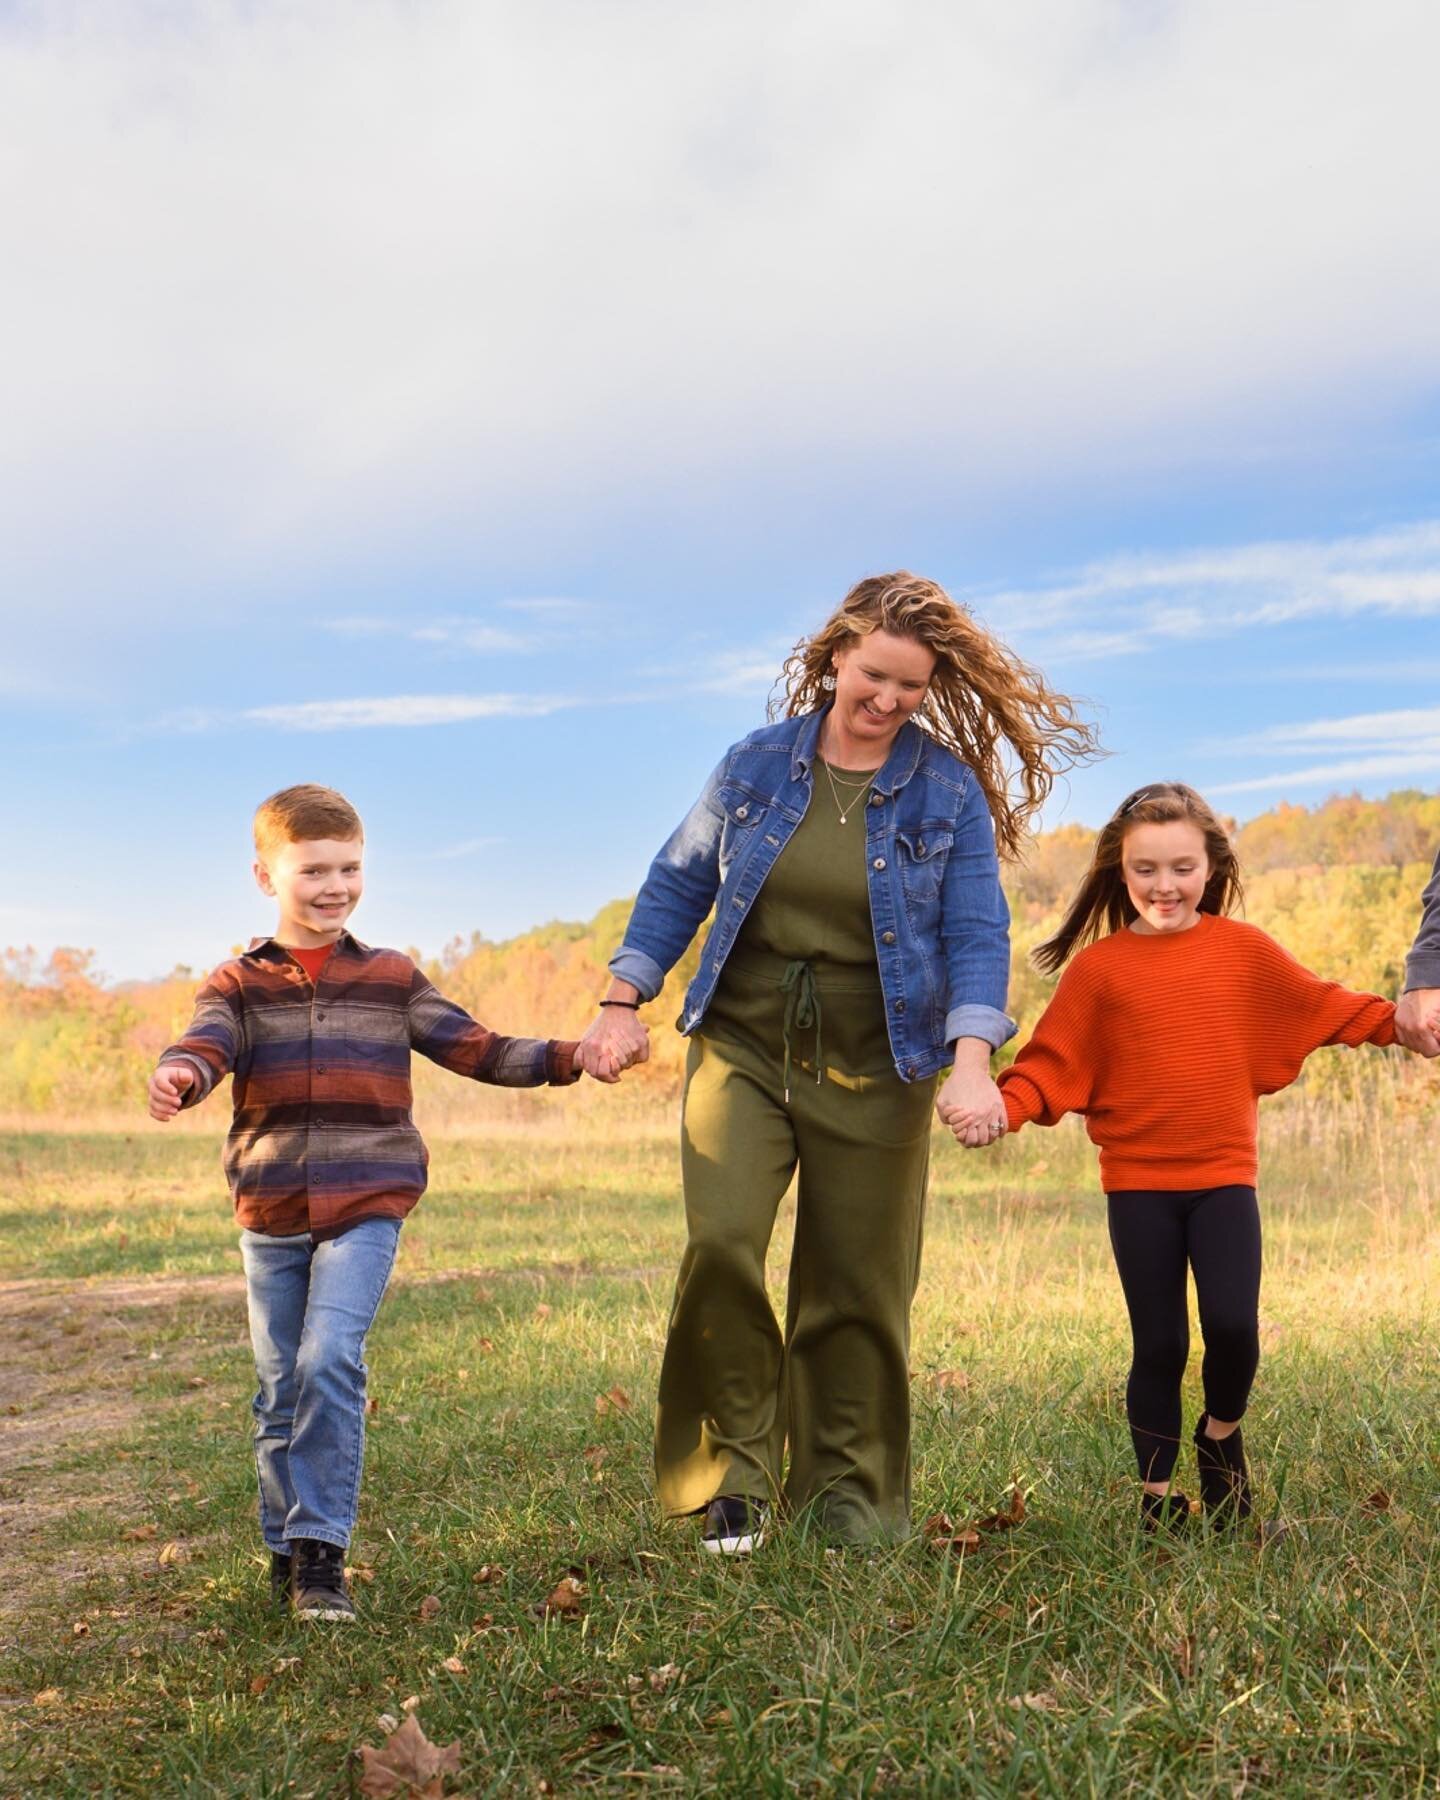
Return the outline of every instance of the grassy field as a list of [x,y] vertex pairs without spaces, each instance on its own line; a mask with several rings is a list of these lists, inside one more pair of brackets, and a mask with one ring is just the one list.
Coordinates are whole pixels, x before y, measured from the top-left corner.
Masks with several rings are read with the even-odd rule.
[[[592,1106],[539,1127],[432,1141],[434,1186],[405,1232],[396,1280],[370,1341],[372,1424],[360,1528],[351,1555],[363,1625],[342,1634],[269,1616],[255,1530],[243,1300],[213,1135],[156,1128],[13,1130],[0,1136],[0,1794],[342,1795],[359,1791],[358,1745],[378,1745],[409,1708],[435,1743],[460,1745],[451,1793],[996,1794],[1432,1794],[1440,1790],[1440,1208],[1434,1178],[1440,1109],[1386,1091],[1366,1109],[1292,1099],[1267,1119],[1262,1373],[1246,1429],[1265,1510],[1291,1527],[1277,1542],[1140,1541],[1122,1400],[1127,1338],[1088,1149],[1078,1132],[1029,1133],[982,1158],[938,1140],[915,1342],[916,1521],[943,1507],[959,1525],[1023,1490],[1027,1518],[960,1561],[916,1541],[884,1555],[837,1554],[791,1530],[746,1565],[701,1561],[692,1526],[663,1526],[650,1506],[648,1444],[656,1365],[682,1233],[670,1121],[607,1126]],[[567,1575],[580,1583],[578,1613],[544,1613],[546,1598]]]

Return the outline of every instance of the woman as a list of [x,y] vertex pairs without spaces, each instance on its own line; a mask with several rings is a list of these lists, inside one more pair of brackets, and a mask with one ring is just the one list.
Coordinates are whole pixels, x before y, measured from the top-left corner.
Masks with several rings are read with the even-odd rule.
[[[660,1377],[656,1451],[659,1498],[668,1516],[705,1512],[702,1543],[715,1553],[745,1553],[763,1540],[768,1506],[781,1495],[835,1543],[892,1542],[910,1529],[909,1313],[918,1276],[932,1098],[942,1120],[966,1145],[985,1145],[1004,1130],[1005,1108],[988,1070],[991,1053],[1007,1040],[1008,911],[999,885],[996,844],[1013,856],[1059,769],[1094,752],[1094,737],[1071,707],[932,582],[904,573],[865,579],[786,664],[786,716],[730,747],[693,808],[653,861],[610,969],[614,980],[580,1051],[588,1072],[608,1081],[649,1052],[635,1008],[653,997],[713,906],[716,914],[679,1025],[689,1036],[681,1160],[688,1229]],[[798,1205],[784,1334],[767,1300],[763,1267],[776,1212],[798,1164]],[[1022,793],[1012,797],[1004,757],[1009,749]]]

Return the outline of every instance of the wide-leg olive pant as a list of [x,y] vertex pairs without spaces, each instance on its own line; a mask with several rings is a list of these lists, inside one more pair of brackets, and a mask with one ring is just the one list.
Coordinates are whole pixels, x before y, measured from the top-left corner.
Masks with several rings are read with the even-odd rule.
[[[656,1455],[659,1497],[667,1515],[691,1514],[723,1492],[787,1501],[791,1509],[807,1508],[827,1537],[840,1543],[893,1540],[908,1534],[910,1475],[909,1316],[919,1271],[934,1082],[901,1083],[890,1059],[878,973],[812,966],[821,1019],[825,1076],[816,1082],[815,1031],[794,1030],[788,1101],[783,1078],[784,969],[780,958],[736,952],[688,1057],[681,1156],[689,1238],[679,1274],[660,1379]],[[765,1291],[765,1261],[776,1214],[798,1164],[797,1216],[783,1336]],[[781,1477],[788,1438],[789,1472]]]

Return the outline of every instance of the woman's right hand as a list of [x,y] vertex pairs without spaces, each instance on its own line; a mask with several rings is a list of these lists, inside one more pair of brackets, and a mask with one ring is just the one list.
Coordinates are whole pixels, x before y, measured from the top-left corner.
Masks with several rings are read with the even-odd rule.
[[580,1041],[579,1054],[580,1067],[595,1080],[614,1084],[625,1070],[649,1059],[649,1030],[629,1006],[603,1006]]

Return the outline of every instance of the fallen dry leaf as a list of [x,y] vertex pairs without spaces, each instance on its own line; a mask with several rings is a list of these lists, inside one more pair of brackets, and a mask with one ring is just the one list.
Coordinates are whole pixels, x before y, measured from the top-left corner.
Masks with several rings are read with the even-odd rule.
[[488,1337],[481,1337],[478,1341],[478,1347],[482,1353],[487,1354],[493,1353],[495,1347],[492,1339]]
[[949,1553],[962,1557],[980,1547],[981,1541],[978,1532],[970,1528],[957,1531],[949,1515],[942,1512],[930,1516],[921,1530],[928,1549],[937,1554]]
[[41,1691],[35,1694],[33,1703],[37,1706],[47,1708],[59,1705],[63,1699],[63,1693],[61,1689],[52,1687]]
[[430,1594],[423,1597],[418,1610],[418,1617],[422,1623],[428,1623],[434,1620],[441,1611],[441,1602],[437,1596]]
[[582,1453],[583,1458],[593,1471],[597,1472],[608,1457],[609,1453],[607,1448],[597,1445],[593,1445],[585,1448]]
[[999,1531],[1011,1529],[1023,1523],[1027,1515],[1024,1495],[1017,1484],[1012,1489],[1009,1504],[1005,1511],[989,1514],[975,1522],[975,1529],[982,1532]]
[[170,1566],[185,1562],[187,1554],[183,1545],[177,1541],[172,1540],[163,1545],[158,1553],[157,1561],[160,1566]]
[[466,1664],[457,1656],[452,1656],[443,1660],[441,1667],[450,1674],[461,1675],[466,1674]]
[[123,1540],[136,1542],[152,1540],[158,1535],[158,1527],[153,1524],[143,1524],[138,1526],[126,1529],[122,1534]]
[[679,1666],[672,1661],[650,1672],[648,1679],[651,1689],[658,1693],[664,1692],[680,1678],[681,1672]]
[[358,1791],[369,1800],[407,1800],[411,1796],[422,1796],[424,1800],[437,1800],[443,1795],[445,1775],[458,1775],[460,1763],[460,1745],[458,1740],[443,1749],[429,1742],[413,1711],[378,1750],[365,1745],[361,1750],[363,1769]]
[[361,1565],[350,1566],[348,1564],[345,1568],[345,1575],[351,1582],[358,1581],[368,1584],[373,1582],[375,1578],[375,1572],[373,1567]]
[[1009,1698],[1006,1703],[1011,1709],[1050,1712],[1058,1710],[1060,1702],[1053,1693],[1045,1691],[1037,1693],[1027,1693]]
[[543,1616],[555,1615],[573,1617],[578,1617],[584,1610],[583,1604],[586,1592],[585,1583],[574,1576],[566,1575],[559,1580],[545,1599],[540,1610]]
[[1391,1497],[1385,1490],[1376,1488],[1361,1504],[1364,1510],[1375,1512],[1384,1512],[1390,1510],[1392,1503]]
[[401,1703],[402,1711],[408,1714],[413,1714],[421,1703],[418,1695],[407,1696]]
[[377,1720],[377,1727],[387,1733],[393,1733],[398,1727],[399,1722],[396,1716],[387,1712],[380,1715]]
[[367,1398],[365,1409],[366,1415],[373,1418],[380,1413],[380,1403],[378,1399],[374,1397]]
[[72,1635],[76,1638],[88,1637],[91,1633],[91,1627],[88,1621],[79,1620],[72,1623]]
[[473,1582],[478,1585],[483,1585],[498,1582],[504,1578],[504,1570],[498,1566],[486,1563],[472,1577]]
[[595,1402],[595,1412],[597,1417],[603,1417],[612,1412],[627,1413],[631,1410],[632,1402],[623,1387],[616,1385],[602,1395],[597,1396]]
[[958,1369],[949,1369],[937,1372],[932,1378],[932,1385],[939,1392],[968,1390],[971,1384],[970,1378],[965,1371]]
[[198,1374],[189,1378],[188,1385],[193,1389],[200,1389],[209,1385],[207,1378]]
[[252,1696],[259,1697],[265,1693],[273,1678],[270,1674],[261,1674],[252,1679],[249,1685],[249,1690]]

